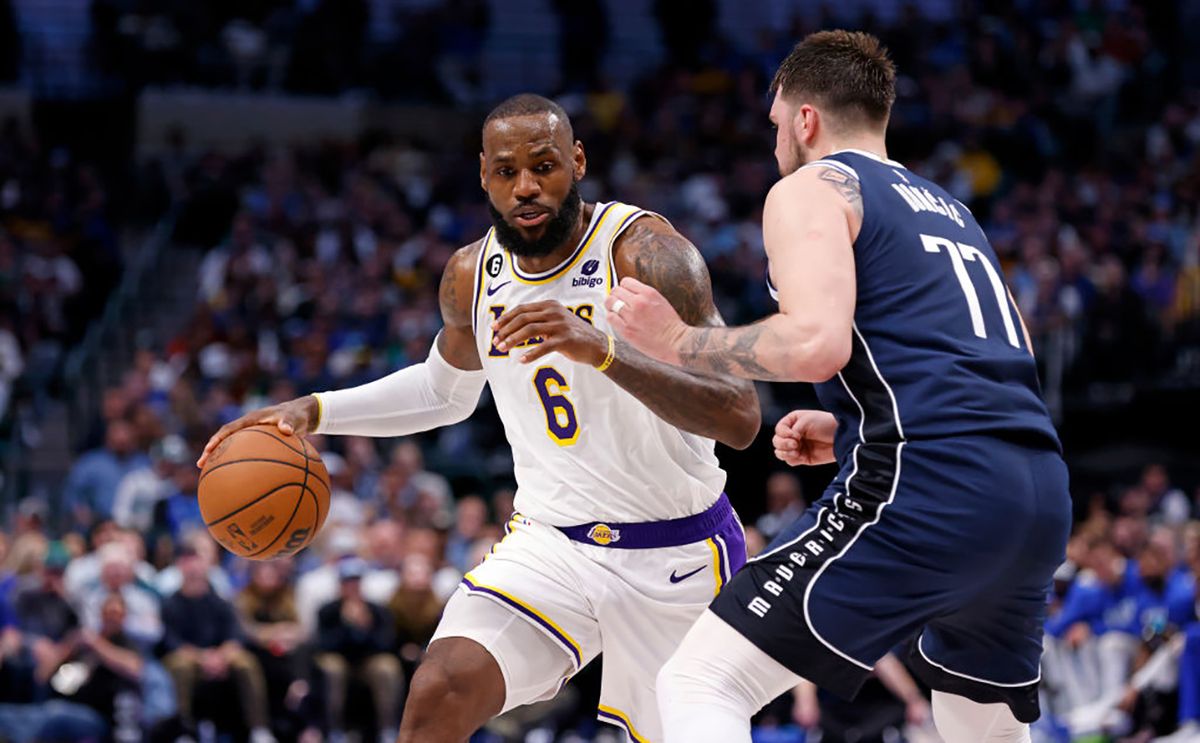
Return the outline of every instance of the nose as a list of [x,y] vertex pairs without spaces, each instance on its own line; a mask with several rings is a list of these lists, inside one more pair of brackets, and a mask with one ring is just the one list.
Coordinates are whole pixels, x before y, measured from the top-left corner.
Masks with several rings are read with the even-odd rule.
[[527,201],[537,197],[540,193],[540,185],[530,170],[520,170],[517,175],[513,193],[516,198],[523,201]]

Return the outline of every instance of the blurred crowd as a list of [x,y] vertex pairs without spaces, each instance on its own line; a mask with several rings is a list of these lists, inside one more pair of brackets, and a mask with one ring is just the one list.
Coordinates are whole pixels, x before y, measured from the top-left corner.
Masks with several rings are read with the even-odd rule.
[[67,350],[81,339],[90,321],[100,313],[121,272],[120,231],[114,219],[104,180],[95,168],[74,158],[68,150],[48,147],[23,133],[14,118],[0,122],[0,423],[6,419],[14,393],[36,400],[59,391],[53,387]]

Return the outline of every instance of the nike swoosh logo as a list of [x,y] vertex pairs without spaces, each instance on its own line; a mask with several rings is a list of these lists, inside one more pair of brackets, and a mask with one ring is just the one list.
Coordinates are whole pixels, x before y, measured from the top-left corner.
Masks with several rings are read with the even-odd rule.
[[669,578],[671,583],[678,583],[692,576],[705,569],[705,565],[698,568],[681,576],[676,575],[675,571],[673,570]]
[[495,286],[489,283],[489,284],[486,290],[486,293],[489,297],[493,295],[498,291],[506,286],[512,282],[509,280]]

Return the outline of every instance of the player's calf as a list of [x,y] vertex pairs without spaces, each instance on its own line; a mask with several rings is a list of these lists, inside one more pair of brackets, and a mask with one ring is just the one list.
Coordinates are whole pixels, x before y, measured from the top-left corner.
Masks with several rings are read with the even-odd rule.
[[450,637],[437,640],[431,644],[428,653],[413,677],[402,720],[398,743],[463,743],[471,734],[502,709],[505,698],[505,684],[499,667],[489,652],[476,642],[465,638]]

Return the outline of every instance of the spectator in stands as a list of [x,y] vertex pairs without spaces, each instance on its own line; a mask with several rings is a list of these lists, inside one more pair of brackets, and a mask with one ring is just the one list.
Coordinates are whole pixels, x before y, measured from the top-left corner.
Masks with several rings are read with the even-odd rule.
[[[173,494],[160,501],[156,516],[156,525],[168,531],[176,542],[181,541],[187,533],[206,529],[199,507],[198,496],[199,470],[193,466],[182,465],[175,467],[172,476]],[[185,459],[192,460],[189,454]]]
[[88,590],[82,597],[81,608],[83,626],[90,631],[100,631],[103,620],[103,612],[109,597],[115,595],[121,597],[121,613],[125,620],[124,635],[139,648],[148,651],[159,641],[163,633],[159,597],[149,587],[139,583],[134,573],[135,555],[126,543],[117,541],[107,544],[99,551],[101,563],[99,582]]
[[769,542],[783,529],[795,521],[803,512],[806,506],[799,478],[793,473],[784,471],[772,474],[767,480],[766,489],[767,511],[755,524],[765,540]]
[[337,565],[341,586],[340,597],[321,608],[318,618],[316,641],[318,652],[316,661],[324,676],[327,687],[327,709],[332,736],[339,736],[346,731],[344,714],[348,684],[352,680],[365,684],[370,691],[377,721],[378,736],[381,743],[394,741],[396,735],[400,697],[403,678],[399,662],[392,653],[394,646],[394,624],[388,610],[363,598],[360,584],[367,569],[366,563],[359,558],[346,558]]
[[1140,485],[1148,497],[1150,511],[1165,523],[1174,526],[1182,524],[1191,518],[1191,502],[1183,491],[1172,486],[1166,467],[1158,463],[1152,463],[1143,468]]
[[1174,536],[1168,529],[1156,530],[1135,561],[1122,558],[1105,536],[1094,537],[1089,544],[1088,573],[1081,575],[1069,589],[1060,611],[1047,622],[1047,651],[1044,663],[1049,685],[1057,694],[1056,707],[1060,714],[1068,714],[1074,734],[1095,734],[1104,730],[1123,730],[1137,693],[1130,695],[1129,679],[1135,659],[1142,648],[1142,639],[1162,634],[1167,628],[1169,610],[1168,582],[1175,566]]
[[400,657],[408,663],[415,665],[420,659],[433,635],[446,601],[432,590],[433,565],[426,555],[412,554],[404,560],[401,583],[387,605],[395,622],[395,638]]
[[155,525],[155,514],[159,503],[175,493],[174,474],[176,468],[191,465],[186,444],[181,436],[172,434],[163,438],[151,447],[149,466],[129,472],[121,481],[116,494],[113,509],[113,520],[122,527],[149,534]]
[[246,726],[251,730],[251,743],[273,743],[274,738],[269,729],[268,703],[262,670],[256,660],[243,646],[234,607],[214,593],[208,581],[207,566],[202,557],[190,545],[183,545],[176,561],[183,579],[180,589],[164,601],[162,612],[165,631],[162,644],[163,662],[175,683],[180,718],[186,728],[194,730],[197,721],[193,716],[195,696],[200,683],[234,681]]
[[81,629],[63,648],[63,655],[51,677],[51,684],[56,694],[70,701],[84,705],[96,711],[106,723],[113,739],[122,740],[118,730],[126,736],[137,733],[138,699],[144,664],[136,641],[124,632],[127,622],[126,607],[120,593],[112,593],[103,600],[98,627]]
[[60,542],[54,542],[47,550],[39,581],[17,592],[14,603],[14,614],[16,622],[31,653],[34,666],[34,679],[38,686],[45,684],[56,665],[56,659],[62,656],[73,632],[79,628],[78,615],[67,599],[62,576],[70,557]]
[[[220,562],[221,552],[218,546],[206,530],[194,530],[185,535],[179,543],[198,555],[206,570],[209,584],[220,599],[231,600],[235,594],[233,580]],[[169,597],[179,590],[183,580],[182,571],[178,563],[167,566],[154,578],[154,588],[162,597]]]
[[309,692],[307,680],[311,656],[307,643],[309,639],[299,622],[289,560],[255,561],[249,566],[249,582],[235,599],[235,606],[247,639],[247,647],[254,654],[263,670],[274,719],[283,714],[294,714]]
[[149,459],[136,448],[135,430],[127,420],[117,420],[110,423],[106,431],[104,447],[85,453],[79,458],[68,476],[64,490],[64,503],[69,507],[75,528],[85,529],[97,519],[111,519],[114,501],[121,480],[129,473],[149,465]]
[[472,544],[478,539],[487,521],[487,503],[477,495],[468,495],[458,499],[455,505],[455,526],[448,536],[445,554],[448,563],[463,573],[467,571],[474,565],[467,562]]
[[[24,357],[17,337],[14,319],[15,311],[0,311],[0,421],[5,420],[9,407],[14,382],[20,377],[24,369]],[[5,239],[0,235],[0,243]]]
[[378,501],[392,518],[421,526],[448,526],[450,522],[449,512],[451,497],[451,490],[445,478],[440,475],[426,471],[424,467],[424,458],[419,446],[409,438],[397,444],[392,450],[389,464],[380,477]]

